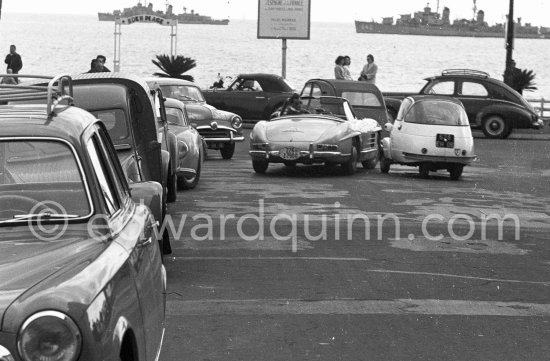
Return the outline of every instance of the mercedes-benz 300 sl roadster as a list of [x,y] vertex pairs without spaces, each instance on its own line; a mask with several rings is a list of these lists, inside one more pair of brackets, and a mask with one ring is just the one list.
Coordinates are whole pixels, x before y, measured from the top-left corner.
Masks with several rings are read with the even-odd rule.
[[254,170],[258,173],[265,173],[270,163],[283,163],[288,166],[293,166],[298,163],[305,164],[324,164],[329,165],[340,164],[346,174],[352,174],[356,172],[357,162],[361,162],[364,168],[370,169],[375,167],[378,161],[379,143],[381,127],[374,119],[357,119],[352,107],[347,100],[337,97],[302,97],[297,106],[288,102],[284,104],[277,116],[269,121],[260,121],[254,127],[250,135],[250,148],[249,152]]

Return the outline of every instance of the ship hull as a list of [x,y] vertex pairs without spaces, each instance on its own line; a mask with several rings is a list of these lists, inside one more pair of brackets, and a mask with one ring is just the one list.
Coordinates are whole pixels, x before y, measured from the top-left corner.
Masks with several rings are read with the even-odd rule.
[[[498,31],[493,31],[473,30],[466,28],[449,27],[421,26],[389,25],[372,22],[357,21],[356,19],[355,24],[357,34],[358,33],[396,34],[403,35],[445,36],[466,37],[505,38],[504,30]],[[515,38],[537,38],[546,39],[550,38],[550,33],[546,34],[515,32]]]

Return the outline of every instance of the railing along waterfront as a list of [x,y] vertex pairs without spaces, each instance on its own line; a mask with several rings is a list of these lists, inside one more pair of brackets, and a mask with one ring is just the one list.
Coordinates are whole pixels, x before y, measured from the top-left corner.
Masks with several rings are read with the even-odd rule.
[[546,122],[550,122],[550,100],[544,98],[536,99],[530,98],[526,98],[527,101],[532,104],[535,109],[535,110],[540,117]]

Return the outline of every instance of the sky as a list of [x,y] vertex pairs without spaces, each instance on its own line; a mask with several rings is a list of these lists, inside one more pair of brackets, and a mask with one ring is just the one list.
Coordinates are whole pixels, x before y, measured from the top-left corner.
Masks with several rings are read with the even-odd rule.
[[[395,20],[400,14],[410,14],[423,8],[427,4],[426,0],[311,0],[311,21],[323,21],[350,22],[354,20],[370,20],[381,21],[382,17],[394,16]],[[91,1],[73,0],[3,0],[2,12],[9,13],[95,14],[99,12],[110,12],[116,9],[122,9],[137,4],[137,0],[95,0]],[[169,0],[176,13],[183,12],[184,5],[189,11],[193,9],[200,14],[211,16],[215,18],[227,18],[235,20],[246,19],[251,20],[257,18],[258,0]],[[550,0],[514,0],[514,18],[521,17],[524,24],[529,22],[533,25],[550,27]],[[486,21],[490,24],[505,22],[505,16],[508,12],[509,0],[477,0],[477,8],[484,11]],[[443,7],[449,7],[452,20],[460,18],[473,18],[473,0],[439,0],[440,12]],[[142,2],[152,3],[155,10],[165,10],[166,0],[142,0]],[[432,11],[436,10],[438,0],[430,0]]]

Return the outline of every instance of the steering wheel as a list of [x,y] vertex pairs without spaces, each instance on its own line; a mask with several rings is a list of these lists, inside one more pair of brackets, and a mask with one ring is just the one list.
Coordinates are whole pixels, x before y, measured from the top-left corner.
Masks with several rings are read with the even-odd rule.
[[[10,218],[17,214],[21,212],[28,213],[32,210],[36,213],[39,213],[48,209],[48,207],[37,200],[26,196],[18,195],[0,195],[0,218]],[[36,207],[36,209],[32,209]]]

